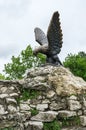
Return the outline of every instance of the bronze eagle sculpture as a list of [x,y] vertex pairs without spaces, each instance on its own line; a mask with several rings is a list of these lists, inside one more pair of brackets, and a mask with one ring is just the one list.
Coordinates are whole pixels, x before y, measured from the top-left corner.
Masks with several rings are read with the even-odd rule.
[[45,35],[45,34],[40,28],[36,28],[34,29],[35,35],[35,39],[41,46],[37,48],[32,52],[36,55],[39,53],[42,53],[46,55],[47,56],[46,61],[48,63],[56,65],[62,65],[61,61],[59,59],[58,54],[60,53],[63,41],[62,43],[62,32],[59,19],[59,15],[58,10],[56,13],[55,11],[52,17],[48,28],[47,35]]

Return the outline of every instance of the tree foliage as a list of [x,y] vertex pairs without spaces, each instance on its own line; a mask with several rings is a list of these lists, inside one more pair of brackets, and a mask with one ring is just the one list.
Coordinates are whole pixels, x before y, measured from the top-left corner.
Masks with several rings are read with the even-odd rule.
[[[0,75],[0,79],[21,79],[23,78],[26,71],[26,70],[31,68],[34,67],[40,66],[40,65],[45,63],[46,56],[40,53],[37,56],[37,57],[33,55],[33,52],[31,47],[29,44],[26,49],[21,51],[20,55],[16,56],[18,57],[12,56],[11,61],[11,63],[9,63],[5,64],[4,69],[5,74],[6,74],[5,76],[1,74]],[[77,54],[70,54],[72,53],[68,54],[68,55],[65,59],[65,61],[63,63],[64,67],[66,67],[70,69],[70,70],[74,75],[82,77],[85,81],[86,79],[86,53],[84,52],[80,52]]]
[[5,76],[4,75],[0,73],[0,80],[5,80]]
[[80,52],[77,54],[68,54],[67,58],[66,56],[64,63],[63,61],[64,66],[69,68],[70,70],[74,75],[82,77],[85,81],[86,79],[86,53],[84,52]]
[[5,67],[4,71],[7,75],[7,78],[5,79],[22,79],[27,69],[30,69],[31,67],[35,67],[40,65],[44,63],[45,61],[45,56],[44,55],[39,53],[37,56],[37,57],[33,55],[33,52],[31,47],[29,44],[26,49],[21,51],[20,55],[16,57],[14,56],[12,56],[11,61],[11,63],[5,64],[5,66],[3,67]]

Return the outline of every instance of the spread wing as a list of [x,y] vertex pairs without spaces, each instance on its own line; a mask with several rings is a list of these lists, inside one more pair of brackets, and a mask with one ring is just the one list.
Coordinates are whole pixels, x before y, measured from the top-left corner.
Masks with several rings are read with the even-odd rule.
[[43,31],[39,28],[35,28],[34,30],[35,34],[35,40],[41,45],[47,44],[48,46],[48,41],[47,37]]
[[48,28],[47,36],[49,44],[49,46],[48,44],[49,50],[51,55],[56,54],[57,54],[61,51],[62,43],[63,43],[62,40],[62,35],[63,37],[61,27],[60,28],[59,14],[58,12],[57,12],[55,12],[52,17],[51,22],[50,20],[50,24]]

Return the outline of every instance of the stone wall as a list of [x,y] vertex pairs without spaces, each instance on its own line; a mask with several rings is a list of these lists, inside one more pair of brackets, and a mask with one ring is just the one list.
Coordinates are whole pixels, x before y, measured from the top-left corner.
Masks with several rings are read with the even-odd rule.
[[45,67],[34,68],[29,70],[23,80],[15,81],[0,81],[0,130],[5,130],[3,129],[7,128],[7,130],[44,130],[44,125],[47,123],[57,122],[59,126],[57,130],[86,130],[86,82],[82,79],[78,77],[76,77],[68,70],[63,67],[47,66],[43,66]]

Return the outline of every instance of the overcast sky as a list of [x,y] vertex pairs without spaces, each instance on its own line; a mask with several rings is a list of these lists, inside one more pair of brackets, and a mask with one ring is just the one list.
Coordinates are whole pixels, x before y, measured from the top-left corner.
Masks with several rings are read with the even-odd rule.
[[21,50],[25,49],[27,46],[28,45],[30,44],[33,48],[39,44],[35,42],[34,33],[34,29],[35,27],[39,27],[46,33],[52,15],[54,11],[59,11],[60,15],[60,19],[63,33],[63,45],[62,50],[59,56],[62,61],[64,60],[68,53],[76,53],[80,51],[85,51],[86,53],[86,0],[0,0],[0,70],[1,74],[3,69],[4,69],[4,64],[6,64],[11,61],[10,60],[13,55],[16,56],[20,54]]

